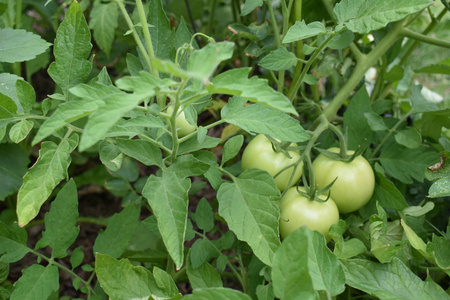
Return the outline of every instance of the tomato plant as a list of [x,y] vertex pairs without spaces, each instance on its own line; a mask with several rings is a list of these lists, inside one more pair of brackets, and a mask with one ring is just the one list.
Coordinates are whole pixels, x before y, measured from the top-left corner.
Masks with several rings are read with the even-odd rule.
[[[299,151],[288,151],[288,155],[285,153],[275,151],[271,142],[265,135],[261,134],[253,138],[244,150],[242,157],[242,169],[245,170],[251,168],[256,168],[264,170],[273,176],[275,176],[275,182],[278,188],[282,191],[296,183],[300,178],[302,174],[302,167],[303,163],[299,163],[300,155]],[[293,143],[291,146],[295,146]]]
[[[368,203],[373,193],[375,185],[375,180],[374,173],[371,166],[365,158],[361,156],[357,156],[351,162],[342,161],[331,158],[321,153],[313,162],[313,170],[316,184],[320,190],[324,188],[336,180],[330,188],[331,196],[339,209],[340,213],[347,213],[354,212]],[[339,153],[339,148],[331,148],[327,150],[335,153]],[[353,154],[353,151],[348,151],[349,156]]]
[[303,187],[290,187],[281,199],[279,204],[281,216],[280,221],[280,233],[282,238],[286,238],[290,234],[302,226],[305,226],[312,230],[316,230],[324,235],[329,241],[330,237],[328,232],[331,226],[339,221],[339,211],[334,201],[324,195],[318,196],[318,199],[310,199],[300,192],[307,193]]

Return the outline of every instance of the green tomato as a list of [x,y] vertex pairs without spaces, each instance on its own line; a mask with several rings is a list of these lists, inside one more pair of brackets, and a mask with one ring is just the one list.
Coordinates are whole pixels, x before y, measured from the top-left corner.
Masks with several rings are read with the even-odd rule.
[[[176,123],[178,136],[181,137],[185,136],[195,131],[197,127],[196,125],[193,125],[189,123],[186,119],[186,117],[184,111],[179,111],[176,117]],[[171,115],[173,112],[173,106],[169,106],[166,112]]]
[[[350,213],[359,209],[369,202],[373,193],[375,185],[375,177],[372,168],[366,159],[361,156],[357,156],[353,161],[349,162],[340,161],[332,159],[321,154],[312,163],[316,186],[320,189],[324,188],[336,179],[330,190],[331,196],[339,209],[340,213]],[[327,151],[338,153],[341,151],[337,148],[331,148]],[[355,151],[348,151],[348,155],[352,155]]]
[[[322,202],[315,200],[311,200],[298,192],[296,187],[291,187],[281,199],[279,204],[281,216],[279,223],[280,227],[280,233],[282,238],[286,238],[291,233],[303,226],[321,233],[326,237],[327,241],[329,241],[330,237],[328,232],[331,226],[339,221],[339,211],[334,201],[330,197],[326,202]],[[320,195],[318,199],[326,200],[326,195]],[[305,188],[301,187],[298,189],[305,192]]]
[[[300,159],[300,153],[295,151],[290,151],[288,152],[291,158],[280,152],[278,153],[273,150],[272,144],[269,139],[267,139],[265,135],[259,134],[248,144],[243,153],[241,162],[243,171],[250,168],[256,168],[264,170],[273,176],[274,176],[284,168],[294,163]],[[287,187],[287,185],[292,174],[293,174],[293,178],[289,187],[295,184],[300,178],[302,174],[302,163],[300,163],[294,173],[294,166],[287,169],[275,177],[275,182],[279,190],[284,191]],[[295,144],[291,145],[295,147]]]

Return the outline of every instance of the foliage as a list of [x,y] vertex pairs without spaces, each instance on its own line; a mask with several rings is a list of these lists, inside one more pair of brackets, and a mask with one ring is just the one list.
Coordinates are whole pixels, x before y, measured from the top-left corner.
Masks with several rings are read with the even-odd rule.
[[[219,1],[191,0],[183,5],[174,0],[14,1],[0,0],[0,203],[0,299],[68,299],[62,280],[69,277],[79,298],[100,299],[336,299],[448,299],[450,270],[448,217],[450,190],[450,98],[432,91],[434,87],[425,78],[449,74],[448,50],[448,6],[445,1],[415,0],[390,1],[234,0]],[[305,201],[326,201],[333,193],[334,180],[317,185],[311,162],[320,155],[344,165],[362,155],[375,173],[375,188],[368,203],[356,211],[340,211],[339,221],[325,235],[302,226],[281,240],[279,226],[281,217],[279,203],[286,191],[278,189],[275,179],[288,168],[302,171],[302,178],[288,178],[283,186],[295,184]],[[257,134],[265,135],[272,152],[289,162],[276,170],[241,167],[242,151]],[[86,217],[81,213],[93,187],[106,199],[119,201],[122,208],[109,217]],[[80,245],[77,240],[89,222],[101,227],[88,245]],[[10,278],[12,264],[19,265],[25,256],[34,258],[34,264],[23,268],[20,278]],[[416,66],[410,58],[425,45],[432,47],[424,64]],[[43,227],[37,240],[30,236]],[[326,150],[338,146],[336,153]]]

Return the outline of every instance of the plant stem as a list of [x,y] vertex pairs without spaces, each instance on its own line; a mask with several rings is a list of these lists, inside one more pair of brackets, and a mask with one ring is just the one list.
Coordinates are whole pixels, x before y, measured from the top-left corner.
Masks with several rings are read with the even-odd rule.
[[46,261],[51,265],[55,266],[69,274],[73,277],[78,278],[83,285],[88,289],[89,294],[96,294],[96,293],[92,288],[88,282],[84,280],[71,270],[66,267],[63,265],[57,262],[53,259],[49,258],[46,256],[30,248],[29,247],[29,251],[40,258]]
[[[150,57],[141,41],[140,37],[137,33],[133,23],[127,12],[125,7],[122,1],[120,0],[115,0],[118,5],[127,24],[132,33],[134,39],[143,56],[144,59],[150,71],[151,69],[152,71],[152,63],[150,59]],[[143,23],[143,27],[145,26]]]
[[403,27],[402,22],[397,22],[375,48],[367,54],[362,56],[360,61],[358,61],[352,74],[344,85],[339,91],[329,105],[324,111],[324,113],[328,120],[334,120],[339,109],[348,98],[348,97],[364,76],[368,69],[375,64],[378,59],[388,51],[393,44],[400,38]]
[[[267,4],[273,29],[277,46],[279,49],[282,45],[281,38],[276,19],[273,8],[271,4],[271,2],[267,2]],[[284,74],[285,76],[284,70],[282,70],[278,72],[278,76],[277,89],[279,92],[282,92],[284,87]]]
[[147,22],[147,19],[145,15],[145,11],[141,0],[136,0],[136,6],[142,26],[143,33],[146,44],[147,49],[147,53],[149,57],[149,69],[152,74],[157,77],[159,77],[159,73],[157,69],[153,67],[153,61],[155,58],[155,56],[151,39],[151,37]]
[[433,45],[446,48],[450,48],[450,42],[446,41],[447,40],[438,39],[419,33],[418,33],[407,28],[404,28],[401,30],[401,34],[406,37],[419,41]]
[[407,119],[410,114],[411,113],[409,113],[405,115],[394,125],[384,137],[383,139],[374,150],[371,155],[369,159],[373,159],[378,152],[380,151],[383,146],[388,140],[400,125]]
[[[324,42],[316,49],[311,57],[307,62],[298,78],[294,78],[294,82],[291,86],[288,92],[288,97],[291,101],[292,102],[296,96],[299,89],[300,88],[304,78],[312,65],[317,58],[326,46],[331,40],[334,36],[333,34],[330,34]],[[298,63],[297,66],[300,64],[302,63]]]

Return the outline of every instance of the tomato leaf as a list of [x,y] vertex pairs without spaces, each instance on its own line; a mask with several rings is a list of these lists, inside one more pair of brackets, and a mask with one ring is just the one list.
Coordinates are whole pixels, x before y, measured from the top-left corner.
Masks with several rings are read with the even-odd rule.
[[359,147],[365,147],[370,144],[373,133],[369,124],[365,116],[366,113],[372,113],[370,98],[364,85],[352,98],[348,107],[344,114],[344,127],[348,137],[348,148],[355,150]]
[[23,183],[18,193],[17,200],[17,213],[20,226],[24,226],[37,215],[42,205],[50,195],[52,191],[60,181],[67,177],[67,169],[71,162],[71,153],[76,147],[78,143],[78,135],[74,134],[67,139],[62,140],[58,145],[50,141],[42,143],[38,160],[29,170],[25,175],[23,179]]
[[180,178],[195,176],[200,176],[210,169],[210,165],[198,159],[190,154],[185,155],[178,156],[175,162],[168,168],[173,172],[177,174]]
[[30,113],[31,110],[33,106],[36,102],[36,94],[34,88],[27,81],[21,80],[17,80],[15,84],[16,89],[16,95],[23,109],[24,113]]
[[222,157],[221,166],[222,166],[228,161],[236,156],[239,152],[242,146],[244,141],[244,137],[242,135],[238,135],[228,139],[224,145],[224,147]]
[[92,62],[87,60],[89,56],[92,47],[90,31],[78,2],[73,2],[66,13],[65,18],[57,30],[55,42],[53,50],[55,58],[55,61],[49,66],[48,73],[55,82],[62,90],[67,100],[69,88],[86,81],[92,69]]
[[151,175],[147,181],[142,194],[148,201],[157,219],[158,227],[160,231],[165,245],[170,255],[176,264],[177,268],[181,268],[184,260],[184,243],[186,231],[188,210],[188,198],[187,194],[191,184],[189,179],[180,177],[173,171],[167,170],[163,172],[161,177]]
[[259,7],[263,5],[263,0],[246,0],[243,7],[241,12],[241,16],[243,16],[247,15],[251,12],[257,7]]
[[17,143],[19,143],[25,139],[33,128],[34,124],[32,121],[26,120],[21,120],[15,124],[11,127],[9,132],[9,136],[12,142]]
[[296,115],[299,115],[292,104],[286,96],[274,90],[267,84],[267,80],[259,78],[255,76],[250,78],[248,76],[251,70],[250,68],[242,68],[238,69],[231,69],[216,76],[211,80],[212,84],[207,86],[209,93],[226,94],[240,96],[250,101],[266,105],[279,110]]
[[409,206],[401,192],[399,191],[392,181],[385,177],[385,175],[378,172],[375,172],[376,179],[376,183],[372,201],[378,201],[382,207],[387,208],[398,210],[401,210]]
[[283,70],[287,70],[295,66],[298,61],[296,56],[291,52],[289,52],[285,47],[281,47],[271,52],[259,61],[258,65],[269,70],[278,71]]
[[15,223],[8,225],[0,221],[0,263],[11,263],[16,262],[20,260],[30,251],[27,245],[27,233],[25,229],[20,227]]
[[408,184],[413,183],[413,179],[423,183],[425,175],[425,169],[430,166],[439,161],[439,156],[434,152],[428,148],[422,146],[412,149],[410,149],[395,143],[391,143],[384,146],[380,155],[380,161],[387,174],[396,178],[402,182]]
[[282,43],[290,43],[296,41],[302,40],[307,38],[317,36],[317,35],[326,33],[327,31],[324,24],[320,22],[316,21],[308,24],[306,24],[304,20],[300,21],[296,21],[295,24],[291,26],[283,39]]
[[93,29],[94,37],[96,42],[103,51],[109,56],[112,45],[114,38],[115,30],[118,25],[118,21],[119,13],[117,4],[114,2],[104,3],[98,2],[94,2],[92,10],[90,14],[90,28]]
[[232,289],[228,288],[218,287],[211,288],[207,288],[195,289],[192,294],[188,295],[184,297],[188,300],[209,300],[213,299],[218,300],[251,300],[251,297],[237,290]]
[[272,176],[266,172],[258,169],[248,169],[241,174],[238,178],[234,178],[233,183],[226,182],[221,185],[217,193],[217,197],[219,204],[219,213],[226,221],[229,227],[236,235],[238,239],[248,243],[256,255],[261,261],[270,266],[272,265],[273,255],[280,244],[278,222],[280,214],[278,206],[276,202],[280,196],[280,192],[276,187]]
[[133,204],[129,204],[119,213],[114,214],[108,221],[107,229],[101,233],[100,232],[96,239],[93,248],[94,253],[100,253],[108,255],[114,258],[119,258],[127,248],[133,233],[137,225],[140,211],[140,207]]
[[38,55],[46,51],[46,50],[51,44],[42,39],[39,35],[20,29],[4,28],[0,30],[0,39],[2,42],[2,47],[0,50],[0,61],[8,63],[21,62],[30,60],[34,58]]
[[298,142],[302,142],[308,140],[309,136],[297,120],[284,113],[261,104],[254,104],[244,107],[246,101],[240,97],[232,97],[227,104],[221,111],[222,119],[251,133],[263,133],[279,139],[283,141]]
[[43,248],[50,245],[54,257],[59,258],[67,256],[67,250],[75,240],[79,232],[79,226],[76,226],[78,214],[78,201],[76,185],[74,181],[70,179],[59,192],[51,205],[50,211],[45,214],[45,231],[42,232],[42,237],[37,243],[36,248]]
[[13,144],[0,144],[0,200],[4,200],[8,196],[13,194],[18,191],[22,183],[24,174],[27,172],[29,160],[28,155],[21,146]]
[[186,259],[186,269],[188,278],[190,283],[194,289],[194,290],[202,288],[222,287],[223,283],[220,275],[215,268],[211,266],[208,262],[204,262],[203,264],[196,268],[193,267],[190,262],[190,259]]
[[419,299],[449,299],[449,297],[443,289],[430,279],[423,281],[413,273],[398,258],[393,258],[391,264],[382,264],[360,259],[342,261],[344,267],[346,282],[350,286],[365,292],[381,299],[408,299],[412,300]]
[[273,288],[275,296],[281,299],[313,299],[317,298],[317,293],[314,288],[313,284],[313,280],[309,272],[308,255],[309,248],[308,233],[307,229],[304,227],[295,231],[286,237],[281,245],[275,253],[272,271]]
[[38,298],[42,299],[46,299],[55,291],[59,289],[59,274],[57,266],[49,265],[47,267],[37,264],[35,264],[23,270],[23,274],[19,279],[14,285],[14,289],[11,295],[11,299],[34,299]]
[[139,161],[145,165],[148,166],[154,165],[158,166],[162,166],[161,150],[150,142],[140,139],[131,140],[123,139],[117,139],[117,145],[122,152],[127,155]]
[[423,9],[432,4],[432,2],[428,0],[408,0],[391,2],[387,2],[383,0],[344,0],[335,5],[334,10],[334,15],[340,25],[347,25],[347,28],[354,32],[365,34],[384,27],[389,23],[398,21],[411,14],[418,12]]
[[439,108],[436,103],[432,102],[428,100],[421,94],[422,86],[418,85],[416,85],[412,87],[411,94],[411,99],[410,97],[412,108],[411,113],[421,113],[428,112],[437,111],[440,109]]
[[107,255],[96,253],[95,271],[100,284],[103,289],[111,299],[124,300],[137,298],[138,299],[142,298],[146,299],[151,296],[155,296],[158,298],[171,298],[158,285],[153,275],[148,269],[141,266],[133,266],[128,259],[117,260]]

